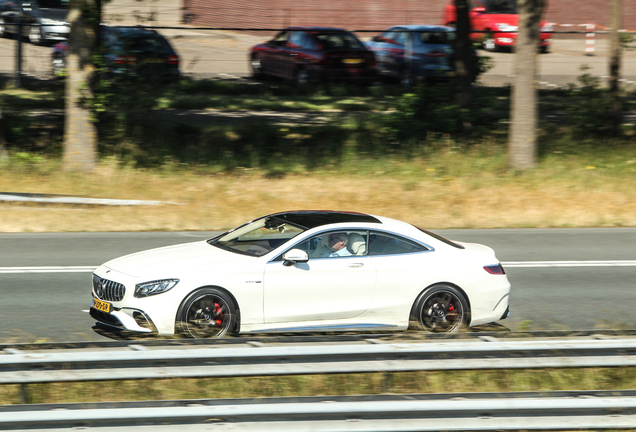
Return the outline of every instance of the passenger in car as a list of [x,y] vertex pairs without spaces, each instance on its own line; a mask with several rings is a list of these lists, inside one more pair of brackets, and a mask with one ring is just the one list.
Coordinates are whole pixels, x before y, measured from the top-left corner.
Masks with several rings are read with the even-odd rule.
[[328,244],[329,250],[323,254],[323,257],[329,257],[350,256],[351,254],[347,248],[347,233],[330,233],[328,240]]

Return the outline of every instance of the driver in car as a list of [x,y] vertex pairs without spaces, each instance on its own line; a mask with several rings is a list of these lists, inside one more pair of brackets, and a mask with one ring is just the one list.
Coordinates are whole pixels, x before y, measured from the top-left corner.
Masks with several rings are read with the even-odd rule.
[[329,250],[323,254],[323,257],[329,257],[350,256],[351,254],[346,246],[347,242],[347,235],[344,233],[333,233],[329,235],[328,242]]

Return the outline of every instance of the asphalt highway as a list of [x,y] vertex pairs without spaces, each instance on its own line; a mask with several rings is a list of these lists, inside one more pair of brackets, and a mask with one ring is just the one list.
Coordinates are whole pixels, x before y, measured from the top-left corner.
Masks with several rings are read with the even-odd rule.
[[[440,234],[452,239],[485,244],[493,248],[504,265],[513,287],[511,298],[511,316],[497,325],[496,330],[575,330],[636,328],[633,310],[636,300],[636,228],[594,228],[587,229],[435,230]],[[91,276],[92,269],[111,258],[150,248],[212,238],[214,232],[176,232],[130,233],[35,233],[0,234],[0,342],[73,342],[106,340],[114,335],[103,332],[89,315]]]

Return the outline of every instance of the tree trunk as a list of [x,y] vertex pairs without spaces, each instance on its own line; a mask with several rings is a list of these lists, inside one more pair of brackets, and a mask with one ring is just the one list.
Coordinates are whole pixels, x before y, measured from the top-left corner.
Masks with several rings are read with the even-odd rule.
[[472,95],[471,90],[471,85],[474,77],[473,52],[472,46],[469,35],[470,31],[470,27],[468,0],[455,0],[456,12],[456,36],[454,49],[455,53],[454,59],[456,76],[455,79],[456,86],[455,97],[456,104],[461,108],[467,108],[470,103]]
[[609,107],[610,111],[609,115],[611,132],[615,135],[619,134],[622,121],[622,105],[619,92],[620,67],[621,61],[621,49],[620,36],[618,31],[621,25],[622,0],[612,0],[612,13],[610,43],[609,85]]
[[519,0],[519,23],[518,34],[515,49],[515,80],[511,98],[511,118],[508,148],[509,164],[512,169],[527,169],[535,166],[537,159],[537,146],[538,92],[537,84],[538,70],[537,58],[539,44],[540,20],[545,0]]
[[91,58],[96,42],[99,21],[97,4],[100,0],[73,0],[68,18],[71,25],[71,31],[69,39],[69,48],[66,58],[66,69],[67,73],[65,99],[65,121],[63,162],[65,170],[74,171],[89,171],[95,168],[97,161],[97,133],[95,124],[91,119],[91,109],[82,101],[91,96],[90,85],[94,69]]

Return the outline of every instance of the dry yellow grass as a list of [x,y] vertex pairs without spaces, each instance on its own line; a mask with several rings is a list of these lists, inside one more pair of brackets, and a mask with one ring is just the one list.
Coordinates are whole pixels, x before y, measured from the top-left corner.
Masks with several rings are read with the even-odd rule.
[[376,173],[371,175],[357,174],[347,176],[334,172],[288,175],[282,178],[271,178],[255,171],[246,171],[241,175],[199,174],[189,171],[147,171],[118,167],[113,163],[105,162],[92,174],[73,174],[54,172],[42,174],[7,172],[0,173],[0,191],[9,192],[57,194],[99,198],[154,200],[177,203],[154,206],[82,206],[22,204],[7,202],[0,204],[0,232],[115,231],[144,230],[213,230],[229,228],[258,216],[283,210],[322,209],[357,211],[397,218],[427,228],[573,227],[608,226],[636,226],[636,188],[622,176],[606,176],[599,170],[586,170],[584,166],[574,174],[552,179],[550,173],[539,170],[533,174],[521,176],[485,174],[476,178],[474,174],[455,177],[438,177],[434,169],[423,169],[424,174],[410,175]]

